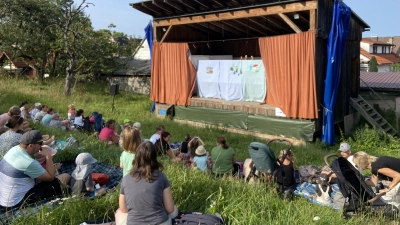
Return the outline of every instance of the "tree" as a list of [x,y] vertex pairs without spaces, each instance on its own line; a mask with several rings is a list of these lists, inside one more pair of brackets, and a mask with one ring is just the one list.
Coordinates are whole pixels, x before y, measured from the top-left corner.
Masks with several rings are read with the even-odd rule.
[[400,63],[392,63],[390,66],[390,72],[400,72]]
[[372,56],[369,63],[369,72],[378,72],[378,66],[377,61],[375,57],[376,56]]

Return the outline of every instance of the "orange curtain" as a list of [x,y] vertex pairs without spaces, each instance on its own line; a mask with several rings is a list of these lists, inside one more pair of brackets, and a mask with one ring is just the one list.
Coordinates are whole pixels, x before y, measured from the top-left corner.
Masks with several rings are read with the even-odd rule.
[[267,94],[265,103],[279,107],[285,113],[287,117],[296,118],[313,119],[318,118],[315,79],[315,32],[305,32],[302,33],[262,38],[259,38],[259,42],[261,55],[266,71],[267,85]]
[[196,77],[196,70],[189,57],[190,51],[187,43],[163,43],[153,42],[153,46],[151,84],[151,92],[150,96],[151,100],[161,103],[172,104],[186,106],[190,104],[190,99],[192,95]]

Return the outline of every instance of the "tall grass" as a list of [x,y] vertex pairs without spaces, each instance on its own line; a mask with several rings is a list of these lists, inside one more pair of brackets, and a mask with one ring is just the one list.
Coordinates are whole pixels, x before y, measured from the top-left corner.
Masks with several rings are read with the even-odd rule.
[[[266,187],[263,183],[251,186],[241,181],[228,179],[218,180],[198,171],[185,169],[181,164],[170,163],[168,159],[163,159],[164,171],[171,183],[174,200],[180,211],[199,211],[205,213],[220,213],[228,224],[312,224],[315,216],[321,217],[315,224],[378,224],[385,221],[379,218],[363,217],[358,217],[347,220],[343,219],[339,211],[313,204],[302,198],[296,198],[291,202],[285,201],[278,197],[273,187]],[[116,112],[111,111],[112,96],[107,93],[109,89],[106,83],[100,80],[94,83],[77,83],[72,92],[72,97],[64,97],[63,92],[63,80],[55,79],[49,79],[43,84],[35,80],[0,78],[0,112],[5,112],[13,105],[18,105],[23,101],[27,100],[32,104],[40,102],[54,108],[62,115],[67,116],[67,105],[74,103],[78,109],[83,108],[88,116],[93,110],[102,113],[105,119],[114,119],[120,123],[126,118],[141,122],[144,137],[150,137],[158,124],[163,124],[172,135],[172,142],[181,141],[186,133],[196,136],[200,136],[205,142],[208,151],[215,146],[216,138],[222,135],[226,137],[229,145],[235,149],[238,160],[244,161],[248,156],[247,147],[250,142],[255,141],[266,143],[266,140],[246,135],[237,134],[214,128],[199,128],[184,124],[180,124],[168,119],[157,117],[150,113],[151,102],[148,96],[127,93],[123,92],[115,97]],[[44,208],[38,213],[15,220],[12,224],[78,224],[83,221],[112,217],[118,206],[118,191],[97,199],[67,200],[61,205],[53,209]],[[110,146],[98,141],[95,137],[77,132],[66,132],[33,124],[34,129],[39,129],[43,133],[55,135],[57,139],[65,139],[71,134],[80,141],[81,145],[96,158],[100,161],[119,166],[119,157],[122,151],[118,146]],[[337,153],[338,146],[327,146],[319,141],[302,146],[294,146],[293,151],[295,155],[296,166],[314,164],[323,165],[323,156],[333,152]],[[81,150],[70,148],[58,153],[55,157],[56,162],[72,159]],[[287,146],[279,143],[274,143],[270,146],[276,153]]]

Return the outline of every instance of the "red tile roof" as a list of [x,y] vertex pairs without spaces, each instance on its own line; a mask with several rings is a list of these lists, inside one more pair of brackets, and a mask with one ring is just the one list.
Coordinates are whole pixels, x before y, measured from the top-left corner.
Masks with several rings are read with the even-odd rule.
[[394,46],[394,44],[387,43],[378,41],[375,41],[369,38],[362,38],[361,42],[367,43],[371,45],[381,45]]
[[370,59],[371,59],[372,55],[373,57],[374,55],[377,61],[378,65],[389,64],[400,62],[400,57],[392,53],[384,54],[373,54],[368,52],[361,48],[360,49],[360,54],[361,54]]
[[11,57],[12,59],[12,54],[4,52],[0,55],[0,59],[4,57],[4,56],[9,59],[11,63],[17,68],[24,68],[31,67],[25,63],[22,59],[18,59],[12,60]]
[[363,88],[369,88],[367,87],[378,89],[400,89],[400,72],[360,72],[360,87]]

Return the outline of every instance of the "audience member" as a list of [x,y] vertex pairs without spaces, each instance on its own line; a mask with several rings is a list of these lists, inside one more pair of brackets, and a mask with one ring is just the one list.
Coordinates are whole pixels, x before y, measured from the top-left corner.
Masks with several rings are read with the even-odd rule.
[[294,196],[292,196],[295,189],[295,177],[293,155],[292,151],[285,150],[281,150],[278,157],[278,164],[282,162],[282,165],[280,165],[280,172],[277,176],[277,183],[279,184],[278,191],[279,193],[284,194],[284,198],[290,200]]
[[[21,116],[21,112],[20,108],[16,106],[12,106],[7,113],[0,115],[0,128],[6,127],[5,126],[5,125],[12,116]],[[26,130],[29,128],[29,124],[28,122],[24,122],[21,128],[21,129],[25,131]]]
[[123,122],[123,129],[125,129],[129,127],[130,128],[131,128],[131,124],[130,126],[131,121],[129,119],[125,119]]
[[116,213],[116,220],[117,224],[126,224],[130,225],[137,224],[155,224],[166,225],[171,224],[171,219],[177,215],[178,211],[174,204],[170,184],[166,176],[161,171],[163,167],[162,164],[157,161],[157,151],[155,146],[150,142],[144,142],[138,147],[132,169],[130,175],[125,176],[122,180],[119,198],[119,208]]
[[36,123],[38,122],[39,123],[42,121],[43,117],[47,114],[48,110],[48,106],[44,105],[42,105],[42,110],[35,115],[33,122]]
[[64,130],[69,130],[70,128],[70,121],[68,120],[64,120],[63,117],[62,119],[58,113],[54,113],[52,116],[52,120],[50,122],[49,126],[54,127],[59,127],[63,129]]
[[156,141],[160,139],[161,132],[162,133],[165,129],[166,128],[162,125],[160,125],[156,127],[156,133],[151,136],[150,141],[151,142],[154,144],[156,143]]
[[354,154],[354,158],[353,159],[356,166],[362,170],[369,169],[372,173],[370,181],[366,182],[368,185],[376,187],[378,184],[378,180],[386,180],[391,182],[385,189],[381,189],[380,192],[387,192],[382,198],[394,206],[399,207],[400,205],[400,159],[392,157],[386,156],[378,157],[372,156],[362,151],[361,151]]
[[21,117],[22,117],[27,120],[32,120],[32,118],[30,114],[29,113],[29,105],[28,101],[25,101],[20,104]]
[[139,129],[141,140],[144,141],[143,134],[142,136],[141,123],[140,122],[136,122],[133,124],[133,128],[137,129],[138,131]]
[[84,128],[84,111],[83,109],[79,109],[76,113],[74,119],[74,125],[76,129],[81,130]]
[[194,167],[199,169],[205,172],[209,171],[208,170],[208,157],[206,149],[202,145],[198,147],[195,152],[196,156],[193,159],[193,165]]
[[221,136],[217,138],[216,147],[213,148],[211,152],[211,156],[213,163],[212,172],[219,177],[223,176],[225,174],[231,173],[235,176],[239,169],[233,166],[236,162],[235,150],[227,145],[226,140],[223,136]]
[[342,157],[346,158],[355,168],[361,172],[363,172],[359,169],[361,168],[357,168],[354,162],[353,158],[354,156],[352,154],[351,150],[351,146],[347,143],[341,143],[340,146],[341,147],[337,150],[339,150]]
[[45,115],[44,116],[41,121],[41,125],[42,124],[45,126],[50,126],[50,123],[52,119],[52,115],[54,114],[54,109],[52,108],[48,108],[47,114]]
[[180,151],[185,157],[190,155],[189,147],[188,146],[189,142],[191,139],[190,135],[188,134],[187,133],[184,137],[184,141],[181,144],[179,149]]
[[22,134],[18,132],[24,120],[23,119],[20,115],[16,116],[13,116],[9,119],[7,124],[5,125],[10,129],[4,133],[0,135],[0,157],[3,157],[7,152],[9,150],[20,143],[20,139],[22,135]]
[[41,103],[35,103],[35,108],[31,111],[30,112],[31,117],[34,118],[36,114],[40,111],[41,111],[42,107]]
[[[6,211],[7,209],[19,207],[23,203],[31,203],[46,198],[61,194],[62,190],[60,182],[67,183],[70,181],[68,180],[61,181],[55,177],[55,170],[51,154],[50,148],[42,146],[44,139],[39,131],[33,130],[23,134],[20,140],[20,145],[13,147],[8,151],[0,162],[0,191],[0,207],[1,211]],[[40,164],[40,163],[32,158],[33,154],[39,153],[46,156],[46,170]],[[35,178],[41,181],[39,184],[35,185]],[[15,176],[15,174],[20,174],[24,176]],[[70,178],[67,174],[65,177]]]
[[76,161],[76,166],[75,170],[71,173],[71,182],[70,187],[71,185],[72,194],[76,195],[93,196],[101,195],[105,193],[106,189],[102,188],[98,190],[96,190],[94,182],[92,178],[92,174],[91,165],[98,161],[89,153],[80,153],[76,158],[75,163]]
[[120,138],[124,140],[123,141],[122,147],[124,151],[122,153],[120,157],[120,166],[123,170],[123,176],[124,176],[130,172],[132,168],[133,163],[132,163],[135,157],[135,154],[138,147],[142,142],[140,135],[140,132],[136,129],[128,127],[123,131],[124,135]]
[[115,120],[108,120],[105,125],[105,126],[100,132],[99,136],[100,140],[106,141],[109,144],[117,144],[119,143],[119,139],[117,135],[115,133],[115,128],[116,124]]
[[73,120],[74,120],[76,112],[74,104],[70,104],[68,107],[68,120],[72,121]]
[[172,150],[170,146],[170,138],[171,136],[169,132],[163,131],[162,130],[161,136],[162,137],[157,140],[155,145],[158,150],[158,154],[159,156],[166,155],[170,158],[176,160],[180,158],[175,158],[175,155]]

